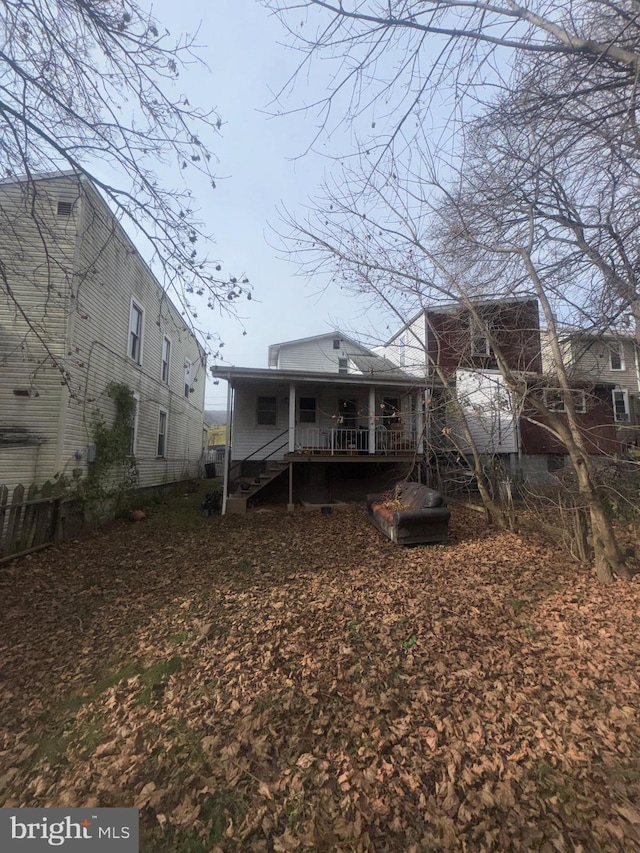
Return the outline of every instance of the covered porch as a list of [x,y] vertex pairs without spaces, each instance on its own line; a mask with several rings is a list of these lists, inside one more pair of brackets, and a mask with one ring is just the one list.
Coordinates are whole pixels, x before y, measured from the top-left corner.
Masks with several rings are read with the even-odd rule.
[[[339,462],[352,462],[360,466],[375,462],[406,463],[423,453],[424,417],[424,396],[420,381],[409,376],[385,381],[382,377],[362,375],[313,374],[296,371],[257,370],[237,368],[228,370],[230,400],[228,474],[225,492],[228,496],[239,493],[249,498],[278,478],[289,482],[288,505],[304,499],[304,481],[294,475],[293,467],[300,463],[325,462],[332,467],[334,488],[340,469]],[[366,476],[361,476],[363,497],[367,493]]]

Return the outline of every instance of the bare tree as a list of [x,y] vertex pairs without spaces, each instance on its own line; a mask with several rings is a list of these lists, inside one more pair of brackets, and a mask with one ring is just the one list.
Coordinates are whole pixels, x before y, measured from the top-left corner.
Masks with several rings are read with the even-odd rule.
[[[248,293],[248,281],[223,276],[221,262],[207,257],[207,235],[197,217],[190,186],[203,180],[214,187],[212,142],[222,122],[213,109],[199,109],[175,89],[180,73],[187,63],[198,62],[196,37],[172,37],[153,16],[134,0],[7,0],[0,10],[0,122],[0,166],[5,180],[33,180],[42,173],[69,171],[89,179],[100,191],[125,225],[129,224],[168,290],[188,314],[196,293],[210,305],[227,309],[238,296]],[[5,274],[0,280],[0,288],[11,302],[11,283]],[[44,244],[50,238],[43,224],[41,235]],[[23,305],[14,309],[24,316]]]
[[[296,76],[307,78],[312,68],[325,76],[326,95],[298,107],[317,119],[316,138],[329,135],[345,120],[351,125],[357,151],[381,154],[388,149],[410,153],[413,140],[425,132],[432,155],[452,148],[458,128],[501,89],[509,88],[513,75],[522,75],[534,64],[530,77],[534,91],[528,106],[539,104],[541,94],[550,94],[538,72],[542,64],[552,70],[553,90],[545,102],[550,116],[568,111],[576,98],[591,94],[591,110],[578,112],[581,123],[610,126],[612,120],[627,127],[625,144],[637,152],[637,73],[640,66],[640,28],[633,0],[617,3],[594,0],[537,0],[524,6],[511,0],[490,3],[474,0],[361,0],[348,3],[334,0],[262,0],[281,18],[293,47],[303,55]],[[290,95],[291,79],[283,87],[277,104]],[[354,153],[346,150],[336,156]]]

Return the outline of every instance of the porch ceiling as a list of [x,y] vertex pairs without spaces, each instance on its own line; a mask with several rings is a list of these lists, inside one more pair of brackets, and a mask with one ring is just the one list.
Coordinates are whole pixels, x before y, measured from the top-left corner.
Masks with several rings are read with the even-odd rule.
[[370,387],[396,389],[401,388],[418,389],[424,386],[426,380],[416,377],[390,377],[382,375],[338,374],[289,370],[285,371],[278,371],[266,369],[212,367],[211,372],[213,377],[227,381],[235,388],[245,385],[266,384],[288,388],[293,381],[297,387],[310,386],[327,386],[352,389],[359,387]]

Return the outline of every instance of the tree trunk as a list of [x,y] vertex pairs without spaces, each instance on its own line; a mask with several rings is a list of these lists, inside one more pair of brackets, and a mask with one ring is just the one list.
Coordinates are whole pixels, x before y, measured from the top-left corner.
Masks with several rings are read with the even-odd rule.
[[625,558],[618,544],[610,521],[607,517],[601,499],[594,484],[590,470],[590,464],[581,456],[574,458],[570,451],[578,477],[579,490],[584,496],[588,503],[594,555],[594,563],[597,579],[604,584],[611,584],[617,576],[624,579],[630,579],[630,573],[625,564]]

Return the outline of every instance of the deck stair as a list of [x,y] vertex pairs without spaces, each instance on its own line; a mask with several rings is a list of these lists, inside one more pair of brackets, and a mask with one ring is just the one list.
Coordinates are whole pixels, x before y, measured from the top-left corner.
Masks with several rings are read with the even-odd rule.
[[282,475],[288,468],[288,463],[276,460],[269,460],[266,470],[255,477],[239,477],[234,483],[235,491],[227,497],[227,513],[238,514],[245,514],[249,500],[261,491],[267,485]]

